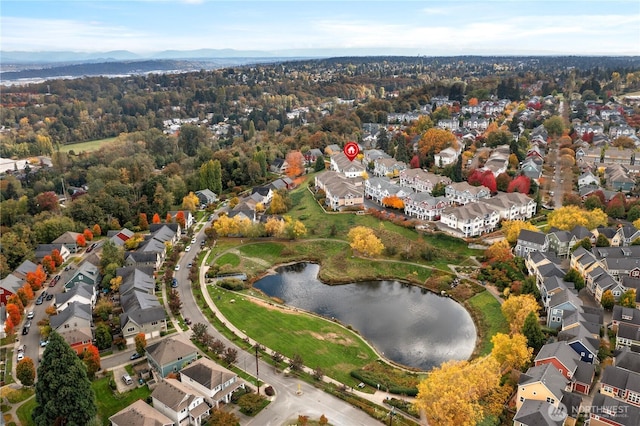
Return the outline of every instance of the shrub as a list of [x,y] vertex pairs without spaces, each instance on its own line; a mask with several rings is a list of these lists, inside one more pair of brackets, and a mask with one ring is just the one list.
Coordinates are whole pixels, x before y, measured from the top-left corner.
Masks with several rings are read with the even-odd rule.
[[267,386],[264,390],[264,391],[267,396],[271,396],[275,395],[275,392],[272,386]]

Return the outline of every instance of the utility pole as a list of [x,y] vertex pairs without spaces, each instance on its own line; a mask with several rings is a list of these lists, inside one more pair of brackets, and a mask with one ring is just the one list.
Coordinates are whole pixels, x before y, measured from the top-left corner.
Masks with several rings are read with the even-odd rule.
[[257,342],[254,347],[255,347],[256,367],[256,377],[257,393],[259,396],[260,392],[259,373],[259,357],[258,353],[259,345]]

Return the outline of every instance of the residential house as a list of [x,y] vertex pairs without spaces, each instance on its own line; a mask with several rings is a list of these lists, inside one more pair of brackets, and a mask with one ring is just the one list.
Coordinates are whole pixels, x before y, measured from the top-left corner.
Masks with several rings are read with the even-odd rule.
[[71,277],[65,284],[65,291],[70,289],[77,284],[82,283],[87,284],[96,288],[97,288],[100,283],[100,278],[99,268],[90,262],[84,261],[79,266],[73,273]]
[[146,350],[147,360],[151,369],[164,378],[171,373],[175,373],[179,371],[196,360],[198,355],[197,348],[190,342],[178,336],[172,336],[147,346]]
[[472,202],[476,202],[484,198],[489,198],[491,194],[490,189],[484,186],[473,186],[465,182],[455,182],[446,186],[445,191],[445,197],[450,200],[450,202],[464,205]]
[[26,280],[17,276],[13,272],[1,280],[0,281],[0,305],[6,305],[7,299],[16,294],[17,294],[18,290],[26,284]]
[[133,252],[127,252],[125,259],[125,265],[131,267],[150,267],[157,271],[161,267],[163,260],[163,258],[159,252],[146,252],[137,251]]
[[541,270],[542,267],[547,267],[547,265],[552,265],[560,271],[559,277],[564,277],[564,272],[560,269],[561,259],[557,258],[555,254],[550,252],[530,252],[525,258],[525,265],[529,275],[536,277],[537,285],[539,289],[545,277],[546,277]]
[[596,185],[596,186],[600,185],[600,179],[591,172],[592,171],[587,171],[579,176],[578,179],[578,188],[580,188],[584,187],[588,185]]
[[169,418],[142,400],[139,399],[132,404],[119,411],[110,417],[111,426],[174,426],[174,422]]
[[451,181],[448,177],[434,174],[422,169],[417,168],[415,169],[406,169],[399,172],[399,182],[400,186],[412,188],[415,192],[426,192],[431,193],[435,186],[440,183],[447,185],[451,184]]
[[51,329],[57,332],[71,347],[76,353],[81,354],[92,344],[93,337],[92,328],[93,325],[92,320],[91,306],[78,302],[73,302],[68,305],[66,309],[50,317],[50,323]]
[[67,231],[51,242],[54,244],[62,244],[66,246],[68,250],[72,253],[76,253],[80,248],[77,243],[77,239],[82,234],[75,232]]
[[625,402],[616,399],[602,393],[594,395],[593,401],[588,411],[588,421],[589,426],[636,426],[640,424],[640,408]]
[[360,177],[349,179],[339,172],[331,171],[326,171],[315,176],[315,184],[316,188],[325,192],[326,196],[326,205],[333,210],[339,210],[345,207],[361,207],[364,203],[364,193],[362,185],[363,179]]
[[547,233],[547,237],[549,244],[549,250],[555,253],[560,257],[568,257],[570,253],[571,248],[579,241],[571,232],[554,228],[553,228]]
[[444,210],[449,204],[448,200],[444,197],[433,197],[429,192],[413,192],[403,198],[405,215],[415,217],[420,220],[427,220],[431,221],[438,220]]
[[[549,281],[560,282],[560,289],[565,288],[566,284],[562,281],[566,273],[560,264],[553,261],[549,262],[543,263],[536,267],[535,272],[536,284],[542,295],[545,290],[545,286],[550,289],[552,288]],[[552,295],[552,292],[549,292],[548,296]]]
[[517,192],[509,193],[501,192],[492,197],[478,200],[499,210],[500,215],[502,220],[523,220],[530,219],[535,214],[537,207],[536,201],[526,195]]
[[63,244],[38,244],[35,250],[35,258],[37,262],[41,262],[45,256],[50,256],[54,250],[58,250],[64,262],[66,262],[71,254],[68,248]]
[[147,340],[155,337],[159,337],[161,333],[167,331],[166,316],[164,308],[160,303],[155,295],[151,295],[137,290],[134,290],[121,296],[121,304],[124,312],[120,315],[120,325],[122,330],[123,336],[129,344],[133,343],[135,336],[139,333],[144,333]]
[[605,168],[604,176],[608,186],[613,190],[616,191],[628,192],[634,189],[635,185],[635,180],[630,175],[629,169],[622,165],[618,164],[612,164]]
[[612,327],[620,326],[618,325],[623,324],[627,324],[635,326],[640,328],[640,309],[634,308],[624,307],[620,305],[614,305],[612,312]]
[[211,204],[215,204],[218,200],[219,198],[217,194],[212,191],[208,188],[204,188],[206,189],[199,190],[195,192],[195,194],[198,198],[201,205],[205,205],[206,206]]
[[295,182],[290,178],[285,176],[285,177],[280,178],[275,180],[268,185],[268,189],[269,187],[272,191],[285,190],[289,190],[295,188]]
[[[559,274],[549,274],[551,275],[542,277],[542,284],[539,288],[541,299],[542,304],[545,310],[548,310],[551,297],[568,289],[568,284],[573,284],[564,281],[563,276]],[[561,321],[563,317],[559,317],[561,318],[557,321]]]
[[583,321],[580,317],[584,313],[574,312],[563,319],[563,325],[561,330],[558,334],[558,340],[562,341],[566,341],[569,346],[579,355],[581,360],[590,363],[595,363],[599,362],[597,357],[600,344],[599,332],[601,324],[597,323]]
[[580,299],[571,291],[566,288],[550,296],[546,302],[547,316],[547,327],[557,329],[562,326],[563,317],[569,313],[577,312],[581,307],[582,304]]
[[625,276],[637,277],[640,276],[640,258],[636,257],[606,257],[601,260],[601,262],[614,279],[620,280]]
[[599,226],[592,232],[596,238],[601,235],[605,237],[608,241],[611,246],[617,247],[621,245],[621,240],[617,227],[609,227]]
[[[597,267],[602,266],[600,263],[592,253],[583,247],[579,247],[571,254],[570,259],[570,268],[576,269],[585,280],[586,282],[587,273],[591,270]],[[593,288],[592,291],[593,294]]]
[[464,120],[463,124],[465,128],[472,129],[477,129],[482,131],[486,130],[489,124],[489,120],[484,117],[479,117],[476,115],[472,115],[472,116]]
[[546,344],[541,348],[534,360],[535,366],[540,366],[546,364],[551,364],[570,382],[570,392],[578,392],[587,395],[589,394],[595,375],[595,365],[581,361],[575,352],[564,342],[555,342]]
[[522,229],[519,234],[517,240],[514,250],[514,255],[525,258],[530,252],[537,251],[544,252],[548,250],[549,246],[549,241],[546,234],[541,232],[536,232],[526,229]]
[[635,226],[631,225],[625,225],[627,226],[622,226],[618,228],[618,232],[620,236],[620,241],[622,246],[625,247],[632,246],[633,242],[640,238],[640,231]]
[[442,212],[439,223],[443,224],[445,230],[449,230],[466,238],[470,237],[474,237],[491,232],[496,229],[500,219],[500,215],[497,210],[483,203],[470,203],[459,207],[451,206],[446,207]]
[[556,407],[548,402],[541,400],[526,399],[518,410],[513,419],[513,426],[564,426],[566,423],[562,415],[559,416],[555,414],[557,413],[565,414],[559,411],[561,408]]
[[402,187],[391,182],[388,178],[382,177],[373,177],[364,181],[364,193],[365,197],[370,199],[377,203],[382,204],[383,199],[394,196],[402,199],[412,193],[408,188]]
[[336,154],[332,154],[330,161],[330,169],[344,175],[348,178],[362,177],[365,171],[365,167],[358,161],[354,160],[354,161],[349,160],[344,153],[341,151]]
[[271,172],[279,174],[285,174],[287,171],[289,166],[286,160],[281,158],[275,158],[271,163],[269,168]]
[[625,347],[614,359],[614,364],[606,367],[602,373],[600,381],[600,393],[635,406],[640,407],[640,354],[631,351]]
[[204,395],[175,379],[166,378],[159,381],[151,395],[154,408],[172,420],[175,425],[190,425],[201,426],[210,413],[210,407],[206,404]]
[[321,150],[317,148],[313,148],[306,152],[304,154],[305,161],[307,165],[311,165],[315,164],[318,158],[323,158],[324,156]]
[[633,351],[637,352],[640,351],[640,326],[634,324],[626,323],[622,323],[618,325],[618,329],[616,335],[616,349],[621,349],[625,347],[629,348]]
[[330,156],[331,156],[340,152],[342,152],[342,148],[336,144],[329,144],[325,149],[325,153]]
[[450,147],[443,149],[434,155],[434,164],[438,167],[445,167],[452,164],[456,163],[458,159],[459,154],[458,150],[452,147]]
[[563,391],[570,391],[570,381],[563,376],[553,364],[543,364],[538,366],[534,366],[528,369],[526,373],[521,374],[518,384],[516,406],[518,411],[526,400],[532,400],[545,401],[558,408],[563,396]]
[[366,164],[372,163],[379,159],[391,159],[392,157],[383,151],[378,149],[368,149],[370,150],[365,150],[363,153],[363,162]]
[[207,358],[200,358],[181,370],[180,375],[181,382],[193,388],[202,394],[206,396],[207,401],[218,407],[220,403],[230,404],[233,392],[241,388],[245,388],[245,383],[239,378],[237,374],[229,370]]
[[232,210],[228,212],[228,217],[233,218],[237,217],[240,219],[249,219],[252,223],[256,223],[258,219],[257,215],[256,208],[257,203],[253,200],[249,200],[253,202],[248,202],[244,201],[235,206]]
[[520,165],[520,172],[527,177],[531,178],[537,182],[542,175],[543,169],[543,162],[542,158],[536,157],[527,157]]
[[125,242],[134,236],[135,234],[134,232],[126,228],[119,230],[110,230],[107,232],[107,236],[116,246],[120,247],[124,246]]
[[266,206],[266,205],[270,204],[273,198],[274,191],[270,187],[256,187],[252,188],[252,192],[251,196],[255,201],[257,203],[261,203]]
[[592,147],[587,149],[583,148],[578,148],[576,151],[576,162],[578,165],[582,164],[586,164],[598,167],[601,165],[602,159],[602,149],[598,147]]
[[374,176],[383,177],[398,177],[400,172],[407,169],[409,167],[406,163],[396,160],[392,158],[379,158],[374,161],[374,168],[373,172]]
[[151,267],[128,266],[116,269],[116,277],[121,277],[121,283],[118,290],[121,296],[135,290],[143,292],[151,295],[155,294],[156,285],[155,280],[153,277],[153,273],[154,269]]
[[95,287],[93,285],[84,283],[79,283],[69,290],[65,292],[55,294],[54,299],[54,305],[57,311],[60,312],[66,309],[71,304],[76,302],[80,304],[89,305],[92,310],[95,305],[97,296]]

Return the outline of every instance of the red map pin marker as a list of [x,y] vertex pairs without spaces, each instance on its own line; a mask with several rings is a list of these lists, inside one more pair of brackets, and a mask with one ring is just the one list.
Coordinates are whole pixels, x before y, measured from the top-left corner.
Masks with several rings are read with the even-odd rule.
[[343,151],[347,158],[351,161],[352,161],[356,158],[359,153],[359,146],[354,142],[348,142],[344,147]]

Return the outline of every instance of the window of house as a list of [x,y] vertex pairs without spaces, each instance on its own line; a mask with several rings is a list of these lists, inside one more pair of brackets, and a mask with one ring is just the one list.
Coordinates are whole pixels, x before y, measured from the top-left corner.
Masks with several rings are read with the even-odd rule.
[[150,324],[155,325],[159,324],[158,323],[158,321],[154,321]]
[[133,327],[129,328],[128,327],[127,331],[130,332],[134,331],[136,329]]
[[640,394],[629,392],[628,395],[628,400],[633,403],[638,404],[640,403]]
[[555,399],[550,397],[547,397],[546,400],[548,403],[553,404],[555,403]]

